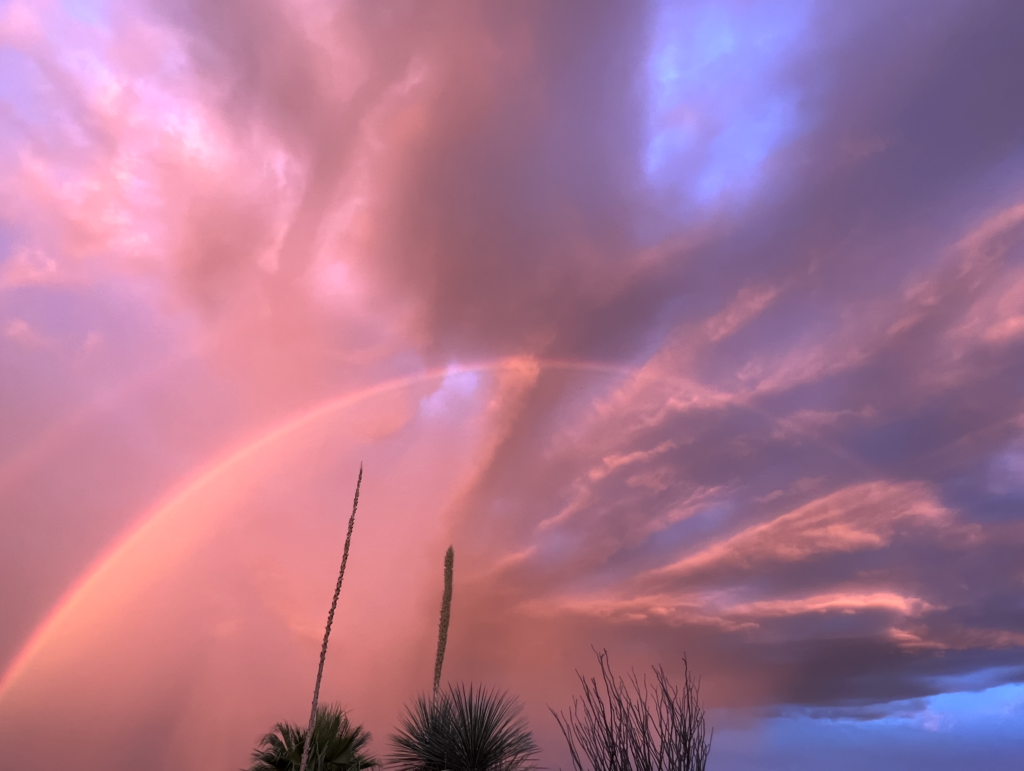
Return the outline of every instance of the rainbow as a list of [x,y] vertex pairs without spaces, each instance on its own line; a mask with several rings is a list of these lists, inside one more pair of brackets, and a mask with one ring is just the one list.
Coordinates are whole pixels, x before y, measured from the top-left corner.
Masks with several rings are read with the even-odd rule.
[[[371,386],[327,399],[295,414],[257,435],[247,439],[206,464],[138,518],[135,526],[131,527],[70,587],[28,639],[0,678],[0,701],[53,633],[113,567],[151,532],[162,524],[178,507],[219,477],[274,444],[304,428],[367,399],[448,376],[510,369],[565,370],[626,377],[637,374],[636,369],[621,365],[594,362],[526,357],[514,357],[461,365],[440,367],[384,381]],[[729,402],[778,423],[778,419],[731,395],[719,394],[687,378],[641,370],[640,374],[651,379],[685,386],[708,395],[727,398]],[[845,456],[849,454],[814,437],[808,437]],[[787,427],[790,432],[802,434],[799,430]]]
[[355,391],[330,398],[289,417],[265,431],[240,443],[206,464],[147,511],[69,588],[40,625],[35,630],[0,678],[0,701],[51,635],[114,566],[178,507],[216,479],[265,449],[298,431],[338,412],[373,397],[453,375],[530,367],[582,371],[615,375],[627,375],[634,371],[619,365],[563,360],[543,360],[521,357],[436,368],[392,379]]

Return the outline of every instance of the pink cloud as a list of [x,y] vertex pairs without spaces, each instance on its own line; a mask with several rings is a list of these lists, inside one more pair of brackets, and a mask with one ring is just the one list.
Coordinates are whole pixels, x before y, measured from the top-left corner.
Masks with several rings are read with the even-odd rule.
[[918,597],[908,597],[892,592],[850,593],[837,592],[795,599],[766,600],[736,605],[728,607],[725,612],[731,615],[758,618],[782,617],[806,614],[836,612],[846,614],[852,614],[868,611],[886,611],[902,616],[914,617],[935,609],[934,606]]
[[726,539],[651,573],[651,577],[670,577],[723,567],[751,569],[761,563],[777,561],[800,561],[834,552],[851,552],[881,548],[889,544],[898,532],[907,527],[936,527],[946,524],[950,515],[926,486],[914,483],[894,484],[886,482],[872,482],[849,487],[823,497],[764,523],[750,527]]
[[713,341],[717,341],[731,334],[742,325],[755,318],[776,299],[779,294],[779,289],[774,287],[744,287],[739,292],[733,302],[718,314],[705,322],[705,328],[709,337]]
[[32,327],[29,323],[22,319],[15,318],[9,320],[4,327],[4,337],[21,345],[30,348],[41,348],[50,346],[52,341]]

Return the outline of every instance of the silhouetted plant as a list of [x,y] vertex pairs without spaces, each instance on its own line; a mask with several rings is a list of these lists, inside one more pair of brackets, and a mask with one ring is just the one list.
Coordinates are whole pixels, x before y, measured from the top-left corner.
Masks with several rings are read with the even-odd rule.
[[247,771],[297,771],[305,759],[309,771],[356,771],[380,765],[378,760],[363,751],[371,737],[361,726],[352,726],[345,712],[336,705],[318,706],[307,755],[306,742],[308,731],[290,723],[277,723],[272,732],[265,735],[252,755],[252,763]]
[[436,694],[439,688],[450,620],[453,582],[454,550],[450,545],[446,552],[444,566],[444,587],[440,614],[438,640],[436,657],[433,689]]
[[401,771],[523,771],[534,768],[538,750],[522,714],[522,707],[518,700],[504,692],[450,684],[446,690],[435,691],[430,698],[422,694],[412,707],[407,709],[400,728],[390,738],[392,750],[387,759],[387,765]]
[[444,561],[444,588],[441,605],[433,687],[431,696],[420,695],[412,707],[407,707],[400,728],[389,738],[392,750],[386,762],[399,771],[524,771],[533,767],[538,750],[527,727],[520,702],[507,693],[461,685],[440,689],[440,681],[451,614],[454,550],[449,546]]
[[684,677],[681,689],[672,685],[661,666],[652,667],[656,683],[650,687],[646,676],[640,681],[632,671],[628,683],[612,674],[606,650],[599,653],[595,650],[602,674],[604,696],[595,678],[588,680],[577,672],[584,691],[582,699],[574,697],[572,710],[566,715],[551,711],[568,743],[575,771],[585,771],[583,757],[588,760],[593,771],[704,771],[711,746],[711,734],[706,734],[705,712],[699,701],[699,682],[693,679],[684,655]]
[[[339,597],[348,558],[355,517],[358,505],[361,482],[363,471],[362,464],[360,464],[352,510],[348,524],[342,559],[337,582],[326,624],[315,685],[308,729],[309,734],[314,732],[314,723],[317,718],[319,693],[325,661],[329,637]],[[302,771],[307,771],[308,759],[310,748],[306,747],[302,755],[298,769]]]

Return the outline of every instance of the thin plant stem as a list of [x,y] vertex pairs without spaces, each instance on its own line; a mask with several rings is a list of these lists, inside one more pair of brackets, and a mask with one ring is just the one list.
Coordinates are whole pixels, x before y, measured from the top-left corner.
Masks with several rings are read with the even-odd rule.
[[646,675],[641,679],[632,671],[627,681],[613,674],[606,651],[595,650],[603,679],[603,692],[596,678],[587,679],[577,673],[583,688],[583,698],[573,698],[573,706],[567,714],[551,710],[567,742],[574,771],[705,771],[714,731],[707,730],[705,710],[700,701],[700,682],[690,671],[687,659],[683,656],[683,683],[679,686],[673,685],[660,665],[653,667],[654,683],[649,682]]
[[315,726],[320,688],[330,633],[339,597],[349,553],[356,512],[358,505],[363,468],[360,464],[351,515],[349,520],[340,569],[336,587],[327,619],[314,691],[310,719],[300,764],[300,771],[306,771],[307,764]]
[[435,696],[439,688],[450,620],[452,595],[454,555],[453,547],[449,546],[445,554],[444,569],[444,589],[441,606],[437,650],[435,666],[433,689]]

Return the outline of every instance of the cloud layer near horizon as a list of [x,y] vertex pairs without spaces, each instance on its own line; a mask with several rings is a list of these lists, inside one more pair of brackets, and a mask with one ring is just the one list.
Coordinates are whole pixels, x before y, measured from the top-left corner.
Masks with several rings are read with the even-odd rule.
[[[804,756],[829,721],[897,720],[942,708],[941,694],[1014,687],[1024,676],[1024,523],[1024,54],[1018,49],[1024,9],[1014,2],[811,3],[341,3],[275,0],[9,3],[0,6],[0,508],[3,513],[0,732],[34,769],[61,768],[66,749],[39,760],[36,749],[59,717],[84,768],[216,768],[242,765],[256,737],[278,719],[302,720],[356,466],[366,461],[366,490],[325,685],[382,739],[407,699],[429,683],[441,557],[448,542],[456,544],[456,598],[446,674],[506,686],[522,695],[550,766],[566,765],[546,705],[565,705],[594,645],[609,648],[620,667],[662,662],[674,673],[685,650],[725,731],[724,759],[744,769],[742,719],[782,720],[771,763]],[[951,767],[978,749],[966,739],[944,755]],[[1020,721],[1021,701],[999,709]],[[992,753],[1021,745],[1009,735]]]

